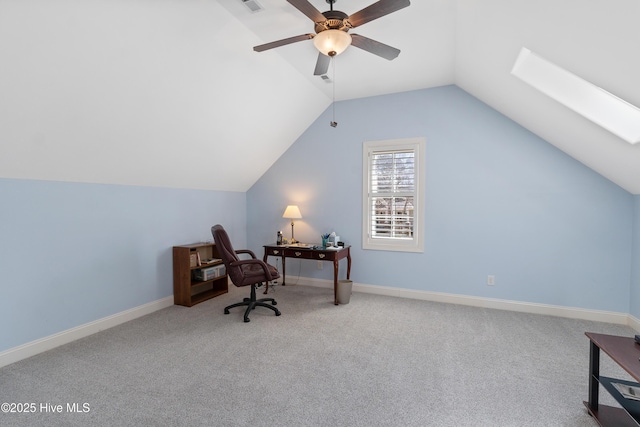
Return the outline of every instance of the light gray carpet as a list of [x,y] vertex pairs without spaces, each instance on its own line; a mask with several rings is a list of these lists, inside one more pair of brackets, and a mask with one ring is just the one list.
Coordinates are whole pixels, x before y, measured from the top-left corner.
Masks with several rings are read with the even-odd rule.
[[[333,306],[331,290],[289,285],[269,294],[277,299],[282,316],[260,307],[253,311],[250,323],[243,323],[241,307],[223,316],[223,307],[248,296],[248,288],[230,287],[230,293],[190,308],[174,306],[20,362],[0,369],[1,402],[37,403],[37,413],[0,415],[1,426],[444,426],[596,426],[581,402],[587,398],[589,340],[583,334],[587,331],[633,336],[633,330],[625,326],[356,293],[347,305]],[[629,378],[603,354],[601,374]],[[47,413],[39,409],[41,403],[63,404],[63,413]],[[89,404],[87,413],[67,413],[67,403]],[[612,403],[604,396],[600,402]]]

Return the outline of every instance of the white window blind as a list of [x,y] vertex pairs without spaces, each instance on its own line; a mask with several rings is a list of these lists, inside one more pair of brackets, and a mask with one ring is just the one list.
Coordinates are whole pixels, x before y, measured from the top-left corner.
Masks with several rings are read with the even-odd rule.
[[368,249],[376,249],[414,251],[422,251],[422,240],[420,236],[422,212],[419,191],[422,179],[420,158],[424,151],[424,139],[369,142],[364,143],[363,158],[365,163],[366,177],[364,181],[363,198],[364,221],[363,232],[363,248]]
[[371,227],[370,232],[372,236],[380,238],[411,238],[413,233],[414,212],[415,172],[415,159],[413,150],[400,150],[396,151],[375,151],[371,153],[371,191],[369,208],[371,212]]

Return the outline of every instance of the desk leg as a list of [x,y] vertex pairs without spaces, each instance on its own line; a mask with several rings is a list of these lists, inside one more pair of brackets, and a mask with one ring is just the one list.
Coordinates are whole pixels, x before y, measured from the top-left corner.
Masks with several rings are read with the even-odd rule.
[[334,305],[338,305],[337,293],[338,273],[339,264],[339,260],[337,258],[333,260],[334,274]]
[[286,261],[285,263],[286,257],[284,256],[281,257],[282,261],[282,286],[285,286],[286,269],[285,264],[286,266]]
[[[285,257],[283,256],[281,257],[282,261],[282,281],[281,285],[283,286],[285,285],[284,281],[285,275]],[[267,263],[268,257],[268,255],[265,250],[265,253],[263,257],[263,262]],[[265,289],[266,290],[262,293],[267,295],[269,287],[269,283],[267,281]]]
[[590,345],[589,377],[589,399],[588,404],[590,409],[594,411],[598,411],[599,399],[599,370],[600,348],[591,340]]
[[[262,258],[262,263],[263,261],[266,265],[268,258],[269,260],[269,254],[268,256],[267,252],[265,248],[264,255]],[[269,293],[269,283],[268,280],[265,284],[264,290],[263,294],[265,295]]]
[[350,280],[351,261],[350,250],[351,249],[346,249],[350,251],[347,254],[347,280]]
[[[266,249],[263,258],[263,262],[266,264],[268,260],[268,255]],[[262,293],[267,295],[269,287],[269,282],[268,281],[266,282],[265,291]]]

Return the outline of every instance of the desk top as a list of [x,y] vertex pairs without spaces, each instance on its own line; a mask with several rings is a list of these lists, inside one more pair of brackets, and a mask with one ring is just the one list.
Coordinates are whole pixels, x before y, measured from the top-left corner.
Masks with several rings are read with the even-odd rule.
[[615,361],[637,381],[640,381],[640,344],[636,344],[634,338],[586,332],[585,335],[597,346],[601,349]]
[[302,246],[295,244],[282,245],[278,245],[274,243],[262,246],[265,248],[275,248],[288,249],[322,251],[335,252],[350,248],[350,245],[346,245],[343,247],[324,247],[320,244],[316,245],[312,244],[303,244]]

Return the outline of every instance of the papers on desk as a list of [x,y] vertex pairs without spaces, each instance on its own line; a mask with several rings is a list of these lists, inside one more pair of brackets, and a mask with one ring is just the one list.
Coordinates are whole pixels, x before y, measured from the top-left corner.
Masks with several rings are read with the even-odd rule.
[[343,249],[343,247],[322,247],[321,245],[317,245],[302,243],[297,243],[293,244],[281,245],[282,247],[287,248],[293,248],[310,249],[319,250],[338,251]]

